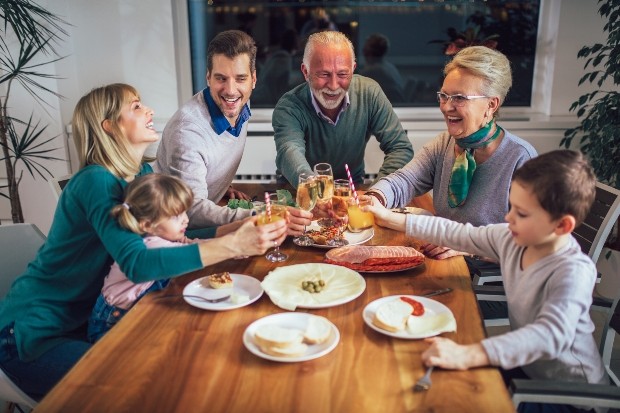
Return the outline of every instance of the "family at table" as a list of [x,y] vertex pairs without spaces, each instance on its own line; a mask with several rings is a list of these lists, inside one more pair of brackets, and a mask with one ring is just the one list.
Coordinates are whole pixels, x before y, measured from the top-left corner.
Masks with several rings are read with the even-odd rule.
[[[276,104],[272,119],[276,149],[275,166],[282,182],[297,188],[302,176],[314,173],[314,164],[329,163],[334,179],[346,179],[352,188],[364,180],[364,150],[373,135],[385,154],[378,178],[366,193],[373,201],[361,210],[372,213],[376,224],[425,241],[421,251],[433,260],[473,254],[500,265],[512,331],[464,346],[444,337],[427,338],[429,348],[421,355],[425,365],[449,369],[465,369],[488,365],[500,367],[506,379],[521,377],[600,383],[608,381],[592,335],[594,328],[589,312],[597,270],[570,234],[584,219],[594,199],[596,179],[586,159],[578,151],[558,150],[537,156],[535,148],[497,123],[499,111],[513,82],[509,60],[500,52],[481,46],[465,47],[445,66],[443,85],[436,95],[447,129],[414,155],[412,146],[385,94],[374,80],[355,74],[355,51],[348,37],[334,30],[311,34],[305,48],[301,70],[306,82],[287,92]],[[239,30],[221,32],[208,44],[207,87],[184,104],[166,124],[155,160],[144,158],[147,147],[160,139],[153,126],[153,110],[141,102],[139,92],[127,84],[113,84],[93,89],[76,104],[72,124],[80,165],[60,197],[48,238],[32,263],[14,283],[0,308],[0,367],[26,393],[39,401],[91,347],[145,294],[164,288],[170,279],[228,259],[262,255],[289,236],[301,237],[320,211],[288,206],[285,219],[260,222],[254,211],[217,205],[223,199],[250,199],[231,185],[244,150],[251,114],[249,102],[256,83],[256,45],[252,38]],[[432,190],[436,217],[395,213],[389,209],[406,206],[415,197]],[[522,404],[518,411],[582,412],[585,406]],[[498,310],[480,305],[485,317]]]

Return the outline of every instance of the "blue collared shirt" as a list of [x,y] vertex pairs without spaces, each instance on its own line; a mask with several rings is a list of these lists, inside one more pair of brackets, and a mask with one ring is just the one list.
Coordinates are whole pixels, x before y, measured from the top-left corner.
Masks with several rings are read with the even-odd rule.
[[311,97],[311,101],[314,108],[318,116],[330,124],[335,126],[338,122],[341,115],[350,105],[350,99],[347,91],[343,100],[343,103],[335,121],[332,121],[328,116],[324,115],[314,95],[310,86],[309,90]]
[[203,91],[203,96],[212,119],[215,132],[220,135],[227,130],[232,136],[239,137],[244,123],[251,117],[251,113],[248,104],[245,104],[240,113],[237,119],[236,125],[233,127],[212,98],[210,92],[209,87],[206,87]]

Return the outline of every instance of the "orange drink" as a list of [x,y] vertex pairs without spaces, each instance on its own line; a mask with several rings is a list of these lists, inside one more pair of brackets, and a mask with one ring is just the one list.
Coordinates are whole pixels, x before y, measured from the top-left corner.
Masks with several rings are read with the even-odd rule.
[[371,205],[372,203],[370,196],[365,195],[361,195],[358,197],[359,201],[359,207],[354,197],[350,197],[348,200],[348,215],[349,219],[348,226],[350,232],[360,232],[363,230],[373,227],[374,223],[374,215],[369,212],[364,212],[359,208],[367,205]]
[[255,225],[263,225],[285,219],[286,218],[287,210],[285,206],[271,204],[271,219],[269,221],[265,206],[262,208]]

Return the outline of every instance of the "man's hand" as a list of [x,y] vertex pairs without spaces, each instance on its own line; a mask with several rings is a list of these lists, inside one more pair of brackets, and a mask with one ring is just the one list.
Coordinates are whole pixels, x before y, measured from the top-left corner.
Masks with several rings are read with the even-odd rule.
[[298,236],[303,235],[305,226],[310,225],[313,218],[313,213],[297,208],[292,207],[288,207],[289,219],[287,234],[294,236]]
[[233,188],[232,184],[227,190],[226,192],[226,196],[230,199],[237,199],[250,200],[250,197],[246,194]]

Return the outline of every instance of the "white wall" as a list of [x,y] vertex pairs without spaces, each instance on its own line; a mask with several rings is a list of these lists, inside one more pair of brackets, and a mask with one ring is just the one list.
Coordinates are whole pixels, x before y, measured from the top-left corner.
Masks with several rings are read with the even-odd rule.
[[[130,83],[140,91],[144,102],[155,109],[159,123],[164,123],[178,107],[180,96],[177,81],[182,74],[186,84],[189,68],[184,62],[175,62],[177,48],[186,48],[186,40],[174,38],[173,16],[178,10],[176,3],[184,0],[151,0],[144,2],[133,0],[41,0],[38,2],[73,25],[68,28],[69,36],[60,53],[68,56],[50,69],[66,79],[50,82],[50,86],[64,96],[63,100],[51,99],[50,116],[41,115],[42,121],[50,123],[51,136],[63,133],[63,126],[70,123],[73,108],[80,97],[94,87],[113,82]],[[602,30],[603,22],[598,15],[597,0],[544,0],[544,9],[549,11],[543,24],[547,32],[540,42],[542,51],[546,53],[545,70],[535,92],[548,98],[548,104],[542,108],[542,114],[536,122],[524,121],[511,123],[510,130],[518,134],[523,130],[524,137],[541,138],[535,145],[539,150],[548,150],[556,147],[564,127],[574,121],[568,110],[569,106],[583,91],[576,86],[582,72],[583,63],[575,57],[582,46],[605,40]],[[51,223],[55,202],[47,183],[40,178],[33,180],[25,176],[20,191],[23,201],[25,220],[37,224],[46,234]],[[56,162],[49,165],[55,176],[65,175],[70,170],[66,163]],[[261,121],[269,123],[269,116],[257,114],[251,123],[256,123],[251,129],[264,130],[266,126],[257,124]],[[3,221],[10,217],[7,200],[0,199],[0,217]],[[34,107],[27,93],[21,92],[22,100],[19,104],[29,112]],[[437,110],[431,117],[430,130],[442,129]],[[66,157],[66,134],[55,143],[63,147],[58,156]],[[252,160],[244,157],[243,168],[251,168]],[[415,114],[406,121],[416,121]]]

